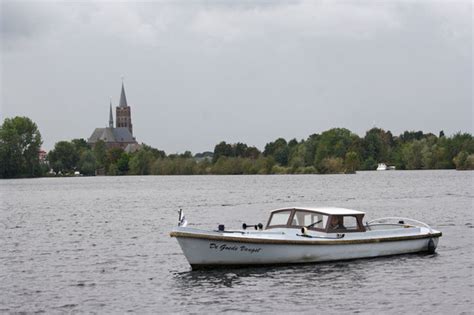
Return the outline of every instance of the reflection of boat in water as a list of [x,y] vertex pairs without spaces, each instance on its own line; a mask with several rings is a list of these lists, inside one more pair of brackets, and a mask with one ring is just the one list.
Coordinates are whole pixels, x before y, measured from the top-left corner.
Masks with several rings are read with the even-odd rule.
[[321,262],[422,252],[434,252],[442,232],[434,230],[426,224],[412,219],[390,217],[374,220],[363,224],[364,212],[340,208],[285,208],[272,211],[266,227],[261,224],[248,226],[244,222],[242,230],[227,230],[220,224],[218,230],[204,230],[187,227],[180,215],[180,223],[169,235],[177,238],[185,256],[193,269],[212,266],[281,264]]
[[384,163],[379,163],[377,169],[376,169],[377,171],[390,170],[394,170],[397,168],[394,166],[388,166]]

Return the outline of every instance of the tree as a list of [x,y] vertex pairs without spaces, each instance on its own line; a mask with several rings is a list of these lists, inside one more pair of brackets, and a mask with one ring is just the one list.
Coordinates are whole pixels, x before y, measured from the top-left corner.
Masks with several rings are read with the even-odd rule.
[[287,166],[289,161],[289,155],[290,151],[287,143],[285,139],[279,137],[276,141],[268,143],[265,145],[265,149],[263,153],[265,157],[272,156],[275,160],[278,163],[282,166]]
[[[329,158],[335,158],[344,159],[347,152],[352,146],[354,139],[358,138],[357,136],[351,133],[348,129],[342,128],[334,128],[329,130],[322,133],[318,140],[318,144],[316,149],[315,160],[315,165],[317,169],[321,172],[325,172],[326,167],[322,163],[323,160]],[[335,164],[333,160],[329,160],[331,165]],[[325,164],[328,164],[327,160]]]
[[304,142],[305,150],[305,156],[304,158],[305,162],[305,166],[313,166],[315,161],[316,152],[320,137],[320,135],[318,134],[313,134],[308,137],[308,139]]
[[41,171],[38,154],[42,143],[41,135],[36,124],[30,119],[26,117],[17,117],[11,118],[6,118],[0,128],[0,177],[4,178],[8,178],[24,176],[28,177],[40,175]]
[[289,166],[291,167],[292,171],[292,172],[296,172],[301,168],[305,166],[305,164],[306,146],[302,143],[295,146],[294,145],[290,151],[290,155]]
[[393,137],[390,131],[386,131],[382,129],[378,128],[373,128],[367,131],[363,140],[364,142],[364,158],[366,159],[371,158],[378,162],[391,162],[391,150],[394,145]]
[[96,166],[96,160],[94,155],[91,150],[85,150],[81,153],[79,163],[79,170],[81,174],[83,174],[87,176],[91,176],[95,174]]
[[232,146],[233,148],[233,156],[238,157],[245,157],[248,147],[246,144],[238,142]]
[[474,169],[474,154],[469,155],[466,151],[461,151],[453,160],[457,170],[470,170]]
[[129,161],[129,163],[130,173],[136,175],[146,175],[150,174],[150,172],[152,164],[155,160],[152,153],[147,150],[141,149],[139,150],[133,154]]
[[423,165],[423,158],[422,153],[423,145],[422,141],[418,140],[413,140],[415,141],[404,144],[402,150],[402,157],[405,163],[407,169],[421,169]]
[[119,174],[123,175],[127,173],[129,169],[129,160],[130,158],[128,154],[124,152],[123,152],[117,162],[117,167]]
[[412,131],[405,131],[404,133],[399,136],[401,137],[399,137],[402,142],[410,142],[414,140],[421,140],[423,137],[423,132],[421,131],[416,131],[418,132]]
[[[119,170],[117,163],[124,153],[123,149],[119,147],[111,147],[113,148],[109,148],[106,152],[105,169],[108,175],[120,175],[124,174]],[[128,160],[127,159],[127,164],[128,164]],[[127,166],[126,168],[128,169],[128,165]],[[121,166],[124,167],[124,165]]]
[[245,152],[245,156],[246,158],[255,159],[253,160],[258,159],[261,153],[256,147],[252,146],[250,147],[248,147]]
[[82,138],[78,139],[75,139],[71,140],[71,142],[74,146],[76,150],[79,154],[83,154],[81,153],[87,150],[90,150],[90,147],[86,140]]
[[48,158],[50,165],[56,172],[60,172],[65,173],[74,171],[77,167],[80,159],[80,156],[75,147],[73,143],[66,141],[61,141],[56,143],[54,149],[49,152]]
[[356,152],[352,151],[346,153],[344,164],[345,166],[345,172],[348,173],[355,173],[358,168],[360,163],[358,154]]
[[327,174],[343,173],[344,171],[343,163],[343,159],[338,157],[327,157],[329,158],[324,158],[321,163],[321,172]]
[[97,162],[97,168],[102,168],[105,166],[107,154],[106,145],[104,141],[102,140],[98,140],[95,144],[93,150],[94,155]]
[[228,144],[224,141],[221,142],[215,146],[214,151],[213,159],[213,163],[216,163],[219,159],[221,157],[229,157],[234,156],[234,152],[232,146],[233,145]]
[[159,150],[148,145],[144,144],[142,144],[141,147],[142,150],[144,150],[148,151],[153,155],[154,159],[165,158],[166,156],[166,155],[165,151]]

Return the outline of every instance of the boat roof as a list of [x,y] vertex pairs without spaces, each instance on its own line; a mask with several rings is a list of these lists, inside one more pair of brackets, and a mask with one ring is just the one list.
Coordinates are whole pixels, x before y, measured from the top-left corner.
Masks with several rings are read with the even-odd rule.
[[276,211],[285,210],[303,210],[316,212],[325,214],[330,215],[356,215],[365,214],[365,212],[360,211],[351,209],[334,207],[291,207],[287,208],[283,208],[272,210],[272,212]]

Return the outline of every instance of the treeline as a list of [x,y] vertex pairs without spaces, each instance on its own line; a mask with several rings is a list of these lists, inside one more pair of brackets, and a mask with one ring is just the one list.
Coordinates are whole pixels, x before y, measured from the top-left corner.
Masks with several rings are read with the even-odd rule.
[[[298,141],[295,139],[288,141],[282,138],[266,144],[263,152],[257,154],[255,147],[248,147],[243,143],[229,144],[222,142],[216,146],[214,151],[213,162],[221,165],[221,168],[233,170],[233,173],[247,173],[248,159],[255,162],[251,165],[259,164],[257,173],[323,174],[332,173],[352,173],[358,170],[375,170],[378,163],[385,163],[402,170],[429,169],[449,169],[456,168],[460,170],[474,169],[474,140],[471,134],[465,133],[459,133],[447,138],[442,130],[438,136],[431,133],[426,134],[421,131],[406,131],[398,136],[393,136],[391,132],[378,128],[371,128],[362,138],[347,129],[341,128],[334,128],[318,134],[313,134],[305,140]],[[250,167],[251,173],[255,170]]]
[[135,152],[126,152],[120,148],[109,148],[101,140],[91,148],[84,139],[57,142],[43,163],[37,158],[41,143],[41,136],[35,124],[26,117],[17,117],[13,119],[6,119],[0,130],[0,143],[1,177],[42,176],[51,168],[55,175],[69,175],[79,172],[84,175],[182,175],[205,174],[312,174],[353,173],[358,170],[373,170],[382,162],[400,169],[474,169],[474,139],[469,133],[458,133],[448,137],[442,131],[437,135],[420,131],[406,131],[398,136],[393,136],[391,132],[378,128],[371,128],[362,138],[345,128],[334,128],[299,141],[295,139],[288,141],[282,138],[266,144],[263,151],[243,143],[230,144],[223,141],[215,146],[214,151],[194,154],[188,151],[181,154],[167,154],[163,151],[144,144]]
[[207,152],[194,155],[188,151],[182,154],[167,154],[162,151],[143,144],[137,152],[128,153],[119,148],[106,148],[105,143],[99,142],[91,149],[83,139],[58,142],[48,156],[49,164],[56,172],[67,173],[77,170],[86,175],[100,174],[111,175],[179,175],[208,174],[314,174],[353,173],[357,170],[374,170],[381,161],[398,169],[474,169],[474,138],[468,133],[459,133],[447,138],[442,131],[439,136],[429,133],[407,131],[398,136],[393,136],[391,132],[378,128],[372,128],[362,138],[346,129],[334,128],[319,134],[313,134],[305,140],[298,141],[295,139],[288,141],[282,138],[266,144],[263,151],[243,143],[230,144],[223,142],[216,145],[213,152]]

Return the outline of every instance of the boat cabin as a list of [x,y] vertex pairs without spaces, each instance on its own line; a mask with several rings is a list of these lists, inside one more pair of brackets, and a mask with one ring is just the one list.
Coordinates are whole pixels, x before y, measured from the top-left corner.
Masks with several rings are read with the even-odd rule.
[[286,208],[274,210],[271,214],[265,229],[280,228],[291,228],[300,229],[305,227],[309,230],[331,233],[365,232],[365,228],[362,222],[362,220],[365,214],[364,212],[348,209],[340,208]]

